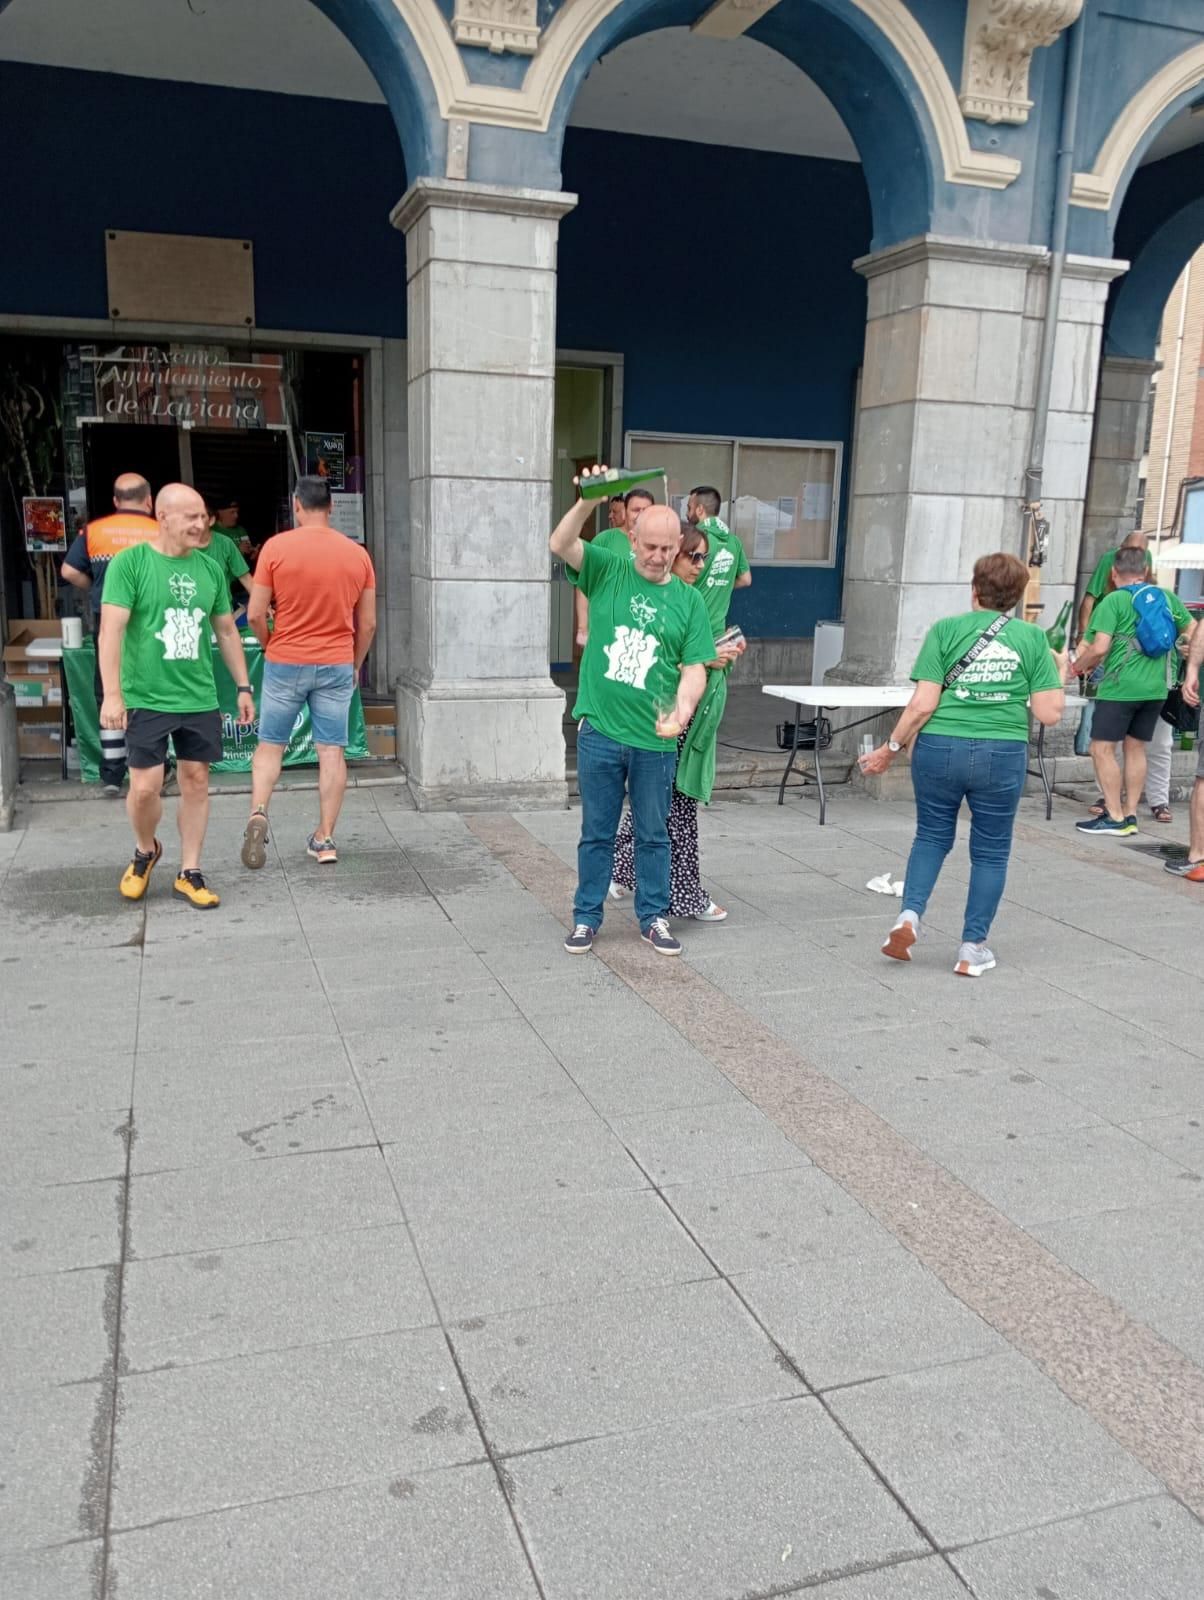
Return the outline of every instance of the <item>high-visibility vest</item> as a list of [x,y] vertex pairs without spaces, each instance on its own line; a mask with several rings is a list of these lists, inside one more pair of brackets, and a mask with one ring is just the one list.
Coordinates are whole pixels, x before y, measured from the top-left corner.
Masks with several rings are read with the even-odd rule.
[[85,533],[85,543],[93,581],[93,595],[99,597],[107,569],[113,558],[123,550],[147,541],[155,536],[158,526],[154,517],[145,513],[119,511],[88,523]]

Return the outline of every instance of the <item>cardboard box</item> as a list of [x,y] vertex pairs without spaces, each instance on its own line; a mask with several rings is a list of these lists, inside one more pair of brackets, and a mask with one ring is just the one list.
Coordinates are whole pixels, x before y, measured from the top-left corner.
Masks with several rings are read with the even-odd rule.
[[30,657],[27,648],[32,641],[42,639],[61,639],[61,622],[42,622],[22,620],[11,625],[9,640],[3,651],[4,675],[11,680],[16,676],[52,678],[61,685],[61,670],[58,661],[42,657]]
[[39,707],[47,703],[48,678],[32,675],[9,673],[6,680],[13,686],[17,708]]
[[17,711],[18,731],[18,751],[21,759],[38,759],[61,760],[62,750],[62,733],[61,722],[52,716],[44,708],[22,707]]
[[366,744],[369,757],[375,759],[396,760],[396,736],[394,727],[366,722],[365,727]]

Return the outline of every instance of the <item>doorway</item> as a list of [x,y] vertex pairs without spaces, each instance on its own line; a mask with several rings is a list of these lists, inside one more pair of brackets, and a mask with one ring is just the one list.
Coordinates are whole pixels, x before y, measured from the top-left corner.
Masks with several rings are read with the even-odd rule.
[[[607,369],[600,367],[558,366],[555,375],[554,408],[554,451],[552,497],[552,519],[554,525],[572,505],[576,495],[572,479],[586,460],[592,464],[603,459],[606,434]],[[550,606],[549,652],[551,672],[572,672],[576,653],[573,598],[575,591],[564,576],[563,562],[553,561]]]
[[113,509],[113,483],[122,473],[137,472],[147,480],[154,496],[167,483],[181,481],[179,433],[175,428],[105,422],[83,425],[83,447],[88,521],[109,515]]

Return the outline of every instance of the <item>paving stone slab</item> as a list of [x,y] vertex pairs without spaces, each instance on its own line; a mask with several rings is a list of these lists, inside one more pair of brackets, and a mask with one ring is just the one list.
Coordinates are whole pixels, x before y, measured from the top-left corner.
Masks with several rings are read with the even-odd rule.
[[1159,1497],[1034,1529],[953,1553],[953,1563],[971,1585],[978,1600],[1019,1600],[1054,1595],[1064,1600],[1199,1600],[1204,1562],[1204,1529],[1180,1504],[1166,1497]]
[[724,1273],[736,1273],[766,1266],[862,1252],[893,1243],[892,1236],[827,1175],[813,1166],[679,1186],[666,1190],[667,1199],[701,1246]]
[[376,1149],[295,1155],[256,1162],[238,1162],[134,1177],[131,1184],[129,1252],[132,1260],[191,1251],[210,1251],[243,1244],[391,1224],[401,1220],[398,1203],[380,1152]]
[[111,1362],[111,1331],[116,1318],[117,1296],[116,1267],[54,1273],[9,1280],[0,1293],[0,1349],[3,1353],[0,1383],[23,1387],[45,1384],[59,1385],[100,1379]]
[[714,1272],[654,1192],[645,1189],[487,1197],[475,1202],[435,1197],[417,1199],[407,1208],[419,1253],[444,1316],[459,1321],[475,1316],[714,1276]]
[[567,1059],[565,1068],[587,1099],[604,1116],[672,1111],[687,1107],[743,1102],[743,1095],[723,1072],[679,1037],[671,1053],[659,1048],[645,1056],[634,1049],[582,1052],[574,1055],[562,1045]]
[[802,1399],[557,1448],[508,1460],[518,1516],[530,1539],[545,1592],[555,1600],[630,1600],[655,1595],[658,1600],[728,1600],[733,1595],[765,1595],[928,1549],[927,1544],[814,1400]]
[[401,1475],[481,1458],[484,1452],[440,1330],[423,1329],[130,1376],[120,1381],[112,1517],[116,1529],[277,1497],[332,1488],[366,1477]]
[[323,985],[332,996],[345,996],[391,984],[401,992],[445,985],[451,989],[495,986],[496,977],[478,956],[462,944],[428,951],[420,961],[399,963],[392,949],[372,950],[319,959],[317,966]]
[[1153,1149],[1158,1151],[1183,1168],[1199,1174],[1204,1172],[1204,1095],[1199,1095],[1200,1108],[1189,1112],[1143,1120],[1129,1124],[1126,1131]]
[[941,1557],[933,1556],[891,1565],[852,1577],[821,1584],[812,1590],[801,1591],[807,1600],[970,1600],[964,1587]]
[[15,1277],[111,1264],[119,1259],[124,1185],[119,1181],[105,1181],[38,1188],[0,1188],[0,1276]]
[[551,1191],[596,1191],[646,1188],[647,1179],[620,1141],[586,1105],[586,1119],[489,1127],[421,1126],[384,1150],[404,1208],[417,1201],[456,1196],[479,1199]]
[[901,1246],[890,1247],[772,1267],[735,1276],[732,1281],[762,1322],[817,1390],[993,1353],[1006,1347],[1002,1338],[942,1285],[919,1261]]
[[329,1151],[376,1145],[376,1134],[355,1083],[314,1083],[286,1088],[262,1087],[253,1079],[239,1090],[200,1092],[194,1087],[176,1099],[158,1098],[136,1112],[131,1171],[141,1173],[287,1155],[297,1152]]
[[22,1600],[96,1600],[98,1575],[103,1561],[103,1548],[100,1540],[77,1543],[50,1549],[37,1550],[0,1557],[0,1593]]
[[124,1274],[122,1336],[126,1369],[133,1372],[247,1355],[259,1352],[433,1325],[438,1320],[406,1229],[399,1224],[313,1237],[298,1238],[128,1263]]
[[1156,1491],[1159,1485],[1144,1469],[1019,1353],[1008,1352],[948,1367],[897,1376],[831,1393],[827,1398],[836,1414],[938,1544],[944,1547],[1005,1534],[1044,1521],[1074,1515]]
[[332,1035],[290,1037],[285,1049],[277,1038],[257,1036],[253,1018],[249,1020],[246,1038],[212,1040],[201,1034],[187,1038],[176,1035],[167,1049],[159,1036],[144,1032],[136,1059],[135,1094],[138,1112],[186,1097],[212,1094],[221,1098],[244,1093],[250,1084],[263,1093],[290,1092],[313,1083],[354,1085],[355,1077],[342,1039]]
[[213,986],[192,983],[161,990],[144,989],[139,1011],[139,1044],[146,1040],[173,1040],[185,1030],[205,1038],[211,1049],[223,1045],[241,1045],[251,1031],[257,1037],[282,1041],[296,1037],[332,1036],[338,1031],[330,1002],[313,979],[292,982],[287,990],[266,983],[253,996],[253,1017],[247,1014],[250,1008],[232,998],[230,973],[223,971]]
[[997,1137],[989,1143],[941,1147],[940,1163],[1023,1227],[1141,1204],[1174,1204],[1202,1182],[1200,1177],[1122,1130],[1105,1125],[1090,1128],[1031,1135],[1012,1139]]
[[37,1104],[60,1111],[96,1109],[126,1111],[131,1103],[134,1068],[134,1054],[102,1056],[90,1061],[64,1059],[53,1054],[53,1041],[46,1040],[41,1055],[0,1065],[0,1125],[7,1126],[19,1107]]
[[1142,1320],[1159,1321],[1165,1312],[1178,1313],[1188,1302],[1195,1305],[1199,1317],[1199,1286],[1204,1280],[1204,1198],[1193,1198],[1176,1205],[1131,1208],[1037,1226],[1030,1230],[1054,1255]]
[[4,1179],[15,1186],[34,1186],[123,1178],[126,1168],[127,1109],[54,1110],[47,1107],[44,1100],[40,1099],[11,1109],[4,1123],[6,1147],[4,1159]]
[[1048,1087],[1029,1071],[1017,1069],[971,1077],[951,1077],[925,1083],[909,1082],[892,1086],[865,1084],[858,1096],[907,1139],[932,1154],[969,1142],[982,1142],[997,1134],[1021,1136],[1100,1125],[1101,1119],[1088,1108]]
[[609,1119],[612,1128],[657,1185],[674,1185],[810,1165],[809,1157],[758,1108],[745,1099],[734,1101],[726,1097],[718,1103]]
[[94,1448],[94,1426],[102,1426],[108,1415],[108,1395],[99,1383],[83,1383],[61,1387],[41,1387],[22,1390],[0,1386],[0,1480],[4,1485],[0,1515],[0,1551],[13,1552],[69,1541],[100,1532],[104,1513],[104,1463]]
[[682,1419],[688,1413],[733,1408],[806,1393],[806,1387],[784,1366],[769,1340],[724,1282],[712,1280],[456,1322],[449,1329],[465,1379],[483,1415],[486,1434],[499,1454]]
[[482,1052],[479,1028],[443,1029],[441,1038],[429,1033],[421,1042],[408,1038],[411,1053],[417,1046],[421,1058],[393,1059],[393,1042],[385,1036],[349,1036],[354,1052],[368,1039],[381,1037],[389,1054],[373,1059],[367,1046],[368,1064],[358,1066],[360,1082],[379,1139],[394,1142],[423,1131],[485,1129],[497,1130],[521,1125],[597,1118],[593,1106],[524,1020],[490,1026],[488,1048]]
[[491,1467],[471,1467],[390,1478],[164,1524],[115,1536],[109,1563],[122,1600],[230,1600],[234,1596],[311,1600],[397,1600],[400,1594],[440,1600],[539,1600],[537,1591]]

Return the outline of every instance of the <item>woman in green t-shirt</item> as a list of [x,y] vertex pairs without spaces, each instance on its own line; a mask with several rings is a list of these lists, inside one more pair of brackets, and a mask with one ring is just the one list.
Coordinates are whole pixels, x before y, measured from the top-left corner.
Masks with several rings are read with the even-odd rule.
[[[700,880],[698,799],[680,790],[675,779],[667,822],[670,845],[670,916],[713,922],[724,921],[729,913],[710,897]],[[708,665],[707,687],[690,723],[683,729],[677,740],[678,760],[691,730],[702,716],[709,716],[711,740],[716,739],[722,707],[715,716],[709,704],[713,690],[725,687],[717,681],[745,648],[741,645],[717,647],[716,659]],[[633,816],[628,808],[616,837],[610,897],[616,899],[635,888],[635,841]],[[673,575],[692,586],[697,582],[710,550],[708,540],[699,528],[683,526],[682,547],[672,566]]]
[[1027,774],[1029,710],[1047,727],[1057,723],[1063,712],[1067,657],[1053,653],[1043,632],[1030,622],[1004,615],[1019,605],[1029,580],[1028,568],[1016,557],[1001,552],[980,558],[973,571],[971,612],[937,621],[924,639],[911,676],[916,686],[887,743],[860,761],[866,774],[881,774],[913,738],[911,768],[917,814],[916,833],[908,861],[901,914],[882,947],[884,955],[906,962],[943,863],[955,840],[957,820],[963,800],[969,804],[971,872],[956,974],[977,978],[997,964],[986,940],[1005,885],[1015,817]]

